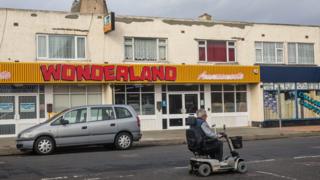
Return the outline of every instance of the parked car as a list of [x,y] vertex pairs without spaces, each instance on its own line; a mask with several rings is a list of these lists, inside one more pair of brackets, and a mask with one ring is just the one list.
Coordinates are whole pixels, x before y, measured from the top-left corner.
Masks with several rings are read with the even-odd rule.
[[18,149],[22,151],[28,151],[32,150],[38,154],[44,155],[52,153],[56,148],[61,147],[106,144],[114,144],[117,149],[124,150],[129,149],[132,145],[132,141],[139,141],[142,136],[140,129],[140,121],[138,115],[131,106],[123,105],[96,105],[94,106],[84,106],[67,109],[59,113],[45,122],[25,130],[19,133],[16,141]]

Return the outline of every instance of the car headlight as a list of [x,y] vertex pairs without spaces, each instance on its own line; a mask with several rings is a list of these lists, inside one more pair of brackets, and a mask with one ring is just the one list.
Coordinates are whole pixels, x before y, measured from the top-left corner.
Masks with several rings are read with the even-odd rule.
[[31,132],[25,132],[21,134],[20,137],[20,138],[25,139],[32,138],[33,137],[33,133]]

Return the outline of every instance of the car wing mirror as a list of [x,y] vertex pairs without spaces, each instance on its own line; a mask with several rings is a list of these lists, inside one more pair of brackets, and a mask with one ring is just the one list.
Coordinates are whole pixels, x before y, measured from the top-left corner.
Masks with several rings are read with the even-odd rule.
[[69,121],[64,119],[61,119],[60,121],[62,125],[66,125],[69,124]]

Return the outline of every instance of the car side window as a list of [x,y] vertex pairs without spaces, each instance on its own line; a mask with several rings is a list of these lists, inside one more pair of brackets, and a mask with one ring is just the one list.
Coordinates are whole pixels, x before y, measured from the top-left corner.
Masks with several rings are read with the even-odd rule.
[[111,120],[115,119],[115,117],[114,112],[112,107],[98,107],[94,108],[91,108],[91,117],[89,121],[96,121]]
[[132,117],[132,115],[129,111],[129,110],[123,107],[115,107],[116,114],[118,119],[121,119],[128,118]]
[[69,124],[73,124],[86,122],[87,114],[87,109],[80,109],[72,111],[71,111],[65,114],[64,116],[64,120],[70,121],[69,122]]

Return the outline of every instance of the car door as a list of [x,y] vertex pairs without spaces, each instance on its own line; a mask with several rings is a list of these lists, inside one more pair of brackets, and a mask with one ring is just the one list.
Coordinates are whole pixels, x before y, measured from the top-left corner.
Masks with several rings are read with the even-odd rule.
[[69,122],[68,123],[68,124],[63,125],[63,124],[58,122],[57,126],[58,128],[58,134],[56,140],[57,146],[61,146],[84,145],[89,143],[88,137],[89,133],[88,131],[87,120],[88,117],[87,108],[79,108],[81,109],[77,109],[66,112],[60,119],[62,119]]
[[91,107],[90,110],[90,116],[88,120],[88,126],[90,137],[89,136],[90,142],[93,144],[108,143],[113,143],[114,141],[115,136],[117,132],[117,125],[116,123],[114,110],[112,106],[104,106],[102,107]]

